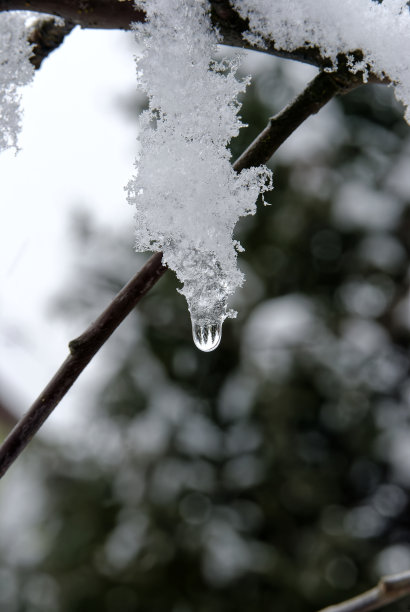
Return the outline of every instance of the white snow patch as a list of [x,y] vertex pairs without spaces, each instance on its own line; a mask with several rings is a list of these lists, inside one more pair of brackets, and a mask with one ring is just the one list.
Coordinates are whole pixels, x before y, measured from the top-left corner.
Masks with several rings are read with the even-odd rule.
[[137,161],[137,173],[128,186],[128,200],[137,207],[136,250],[164,251],[163,261],[176,272],[178,278],[184,285],[181,291],[186,297],[193,322],[200,326],[220,323],[234,312],[227,312],[227,298],[242,283],[243,277],[236,264],[236,251],[241,247],[231,236],[239,217],[255,213],[255,202],[259,194],[271,187],[271,172],[264,167],[247,169],[238,174],[233,170],[227,145],[242,125],[237,115],[239,107],[236,96],[245,89],[248,80],[239,81],[234,77],[240,59],[214,61],[218,37],[212,29],[208,14],[209,4],[204,0],[152,0],[141,3],[147,15],[147,23],[135,25],[138,42],[143,46],[142,56],[138,60],[139,88],[149,95],[149,109],[141,115],[140,131],[141,152]]
[[31,81],[34,75],[34,68],[29,59],[32,53],[32,45],[27,42],[26,14],[19,12],[1,12],[0,17],[0,151],[10,148],[18,149],[17,139],[20,130],[21,116],[20,104],[21,98],[20,89]]
[[[275,48],[290,51],[300,48],[315,47],[319,49],[323,57],[329,59],[333,69],[337,67],[339,53],[346,56],[352,73],[363,72],[366,80],[370,71],[382,78],[387,75],[395,86],[396,97],[408,107],[410,102],[410,65],[408,59],[410,52],[410,13],[406,0],[385,0],[381,3],[371,0],[295,0],[232,0],[232,3],[242,17],[249,19],[250,30],[256,45],[262,39],[275,42]],[[410,123],[410,110],[406,109],[406,122]],[[356,51],[361,51],[363,58],[358,57]],[[246,41],[250,39],[249,33],[245,33]]]

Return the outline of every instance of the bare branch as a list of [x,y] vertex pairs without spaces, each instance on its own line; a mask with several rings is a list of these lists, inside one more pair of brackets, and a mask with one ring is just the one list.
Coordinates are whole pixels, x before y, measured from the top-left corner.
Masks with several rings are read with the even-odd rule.
[[327,607],[318,612],[368,612],[378,609],[398,600],[410,594],[410,570],[402,573],[382,577],[376,587],[362,594],[339,604]]
[[82,335],[69,343],[70,353],[59,369],[29,410],[10,433],[0,448],[0,478],[24,449],[97,352],[139,301],[159,279],[166,269],[162,264],[162,253],[157,253],[151,257],[143,267],[117,295],[106,309],[88,328]]
[[303,92],[278,114],[270,119],[266,127],[236,161],[233,166],[235,170],[240,171],[245,168],[262,164],[267,162],[280,146],[307,118],[316,113],[329,101],[336,95],[346,92],[361,84],[361,80],[351,75],[345,75],[341,73],[334,73],[320,72],[307,86]]
[[30,59],[31,63],[34,65],[35,69],[39,68],[42,62],[49,54],[60,46],[64,40],[65,36],[69,34],[75,26],[75,23],[58,20],[52,17],[45,18],[36,20],[30,28],[28,36],[28,41],[33,44],[33,54]]

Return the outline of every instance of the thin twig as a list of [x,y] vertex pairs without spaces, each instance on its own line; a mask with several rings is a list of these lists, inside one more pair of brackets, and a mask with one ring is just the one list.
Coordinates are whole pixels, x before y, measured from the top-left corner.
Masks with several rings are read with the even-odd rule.
[[327,607],[318,612],[368,612],[378,609],[398,600],[410,594],[410,570],[402,573],[382,577],[376,587],[360,595],[339,604]]
[[[99,318],[80,337],[69,343],[71,353],[28,412],[16,426],[0,448],[0,478],[23,450],[99,349],[141,298],[155,283],[166,269],[161,263],[162,253],[153,256],[142,269],[122,290]],[[346,82],[335,74],[321,73],[309,84],[304,92],[280,114],[270,121],[269,125],[255,140],[233,165],[236,171],[265,163],[288,136],[310,115],[317,112],[332,96],[346,88]]]
[[27,445],[97,352],[139,301],[152,287],[159,279],[167,268],[162,265],[162,253],[157,253],[151,257],[143,267],[117,295],[106,309],[88,328],[84,333],[69,344],[70,353],[54,376],[28,411],[10,433],[0,448],[0,478]]
[[307,118],[316,113],[337,94],[344,93],[361,84],[361,80],[350,75],[348,77],[339,73],[320,72],[307,86],[301,94],[279,113],[270,119],[266,127],[236,161],[233,168],[238,171],[251,166],[266,163],[283,143]]

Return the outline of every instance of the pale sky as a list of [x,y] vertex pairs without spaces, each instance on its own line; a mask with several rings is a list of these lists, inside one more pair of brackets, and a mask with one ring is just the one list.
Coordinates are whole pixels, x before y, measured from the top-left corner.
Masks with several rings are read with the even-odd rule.
[[[127,205],[124,187],[132,175],[137,144],[136,122],[126,116],[117,100],[131,95],[136,86],[135,67],[132,50],[133,34],[114,31],[83,31],[77,28],[57,51],[44,61],[42,68],[36,74],[33,85],[24,91],[24,116],[18,156],[9,151],[0,155],[0,383],[3,397],[12,403],[20,413],[26,410],[66,356],[68,340],[82,331],[60,319],[50,317],[49,304],[63,287],[66,273],[73,259],[69,234],[70,214],[81,207],[97,218],[99,226],[106,224],[112,229],[133,223],[133,210]],[[52,421],[69,418],[76,402],[65,401],[53,416]],[[75,392],[82,393],[80,381]]]

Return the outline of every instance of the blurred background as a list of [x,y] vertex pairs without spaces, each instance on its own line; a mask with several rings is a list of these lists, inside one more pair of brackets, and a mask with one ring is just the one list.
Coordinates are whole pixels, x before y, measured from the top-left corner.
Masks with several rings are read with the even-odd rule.
[[[188,313],[174,275],[169,271],[113,336],[38,437],[0,483],[0,609],[5,612],[167,612],[314,611],[370,588],[381,575],[410,569],[410,387],[409,364],[410,316],[408,263],[410,247],[410,131],[389,88],[368,85],[334,101],[307,122],[282,146],[272,161],[275,188],[257,214],[240,222],[236,235],[246,250],[239,259],[247,281],[231,300],[239,318],[225,321],[222,343],[214,353],[202,354],[193,345]],[[67,341],[86,327],[147,258],[132,251],[132,215],[121,189],[130,176],[135,150],[135,117],[145,102],[136,96],[130,36],[114,33],[75,32],[40,70],[44,90],[37,89],[40,102],[68,72],[98,92],[88,96],[73,83],[69,85],[76,104],[64,93],[67,120],[77,126],[73,144],[60,137],[68,190],[61,190],[62,211],[54,200],[56,226],[40,221],[39,237],[47,224],[47,250],[34,237],[33,252],[43,252],[43,263],[36,263],[31,297],[21,298],[32,275],[30,248],[15,249],[6,276],[9,289],[2,295],[1,368],[2,433],[40,391],[65,354]],[[267,123],[316,74],[314,68],[249,53],[243,71],[254,76],[243,101],[242,118],[248,126],[232,144],[233,160]],[[40,143],[25,122],[19,157],[0,159],[0,171],[6,182],[14,164],[32,164]],[[50,162],[41,155],[45,175],[34,172],[41,184],[62,185],[51,165],[59,149],[47,146]],[[88,150],[90,122],[101,114],[92,151]],[[410,602],[405,600],[384,610],[408,610]],[[77,176],[77,157],[91,169]],[[106,69],[104,60],[118,58]],[[46,287],[37,297],[36,284]],[[21,241],[21,221],[15,239]]]

